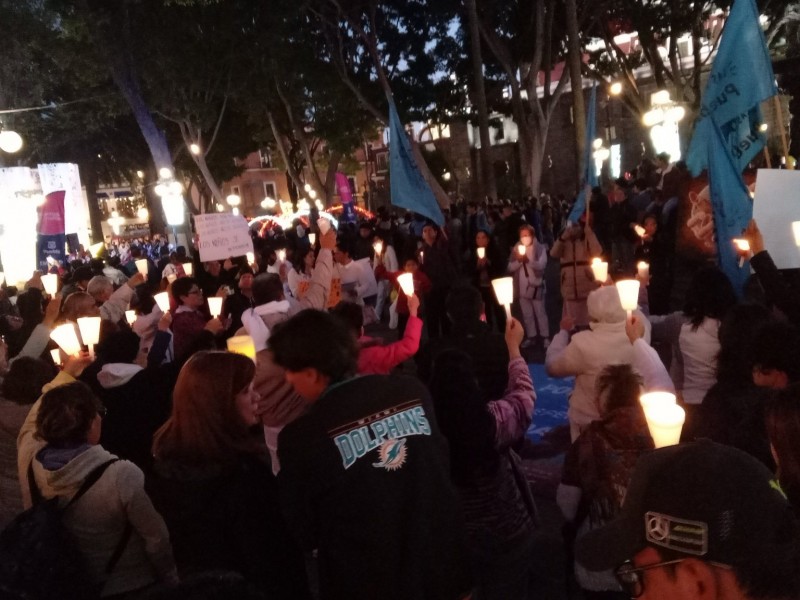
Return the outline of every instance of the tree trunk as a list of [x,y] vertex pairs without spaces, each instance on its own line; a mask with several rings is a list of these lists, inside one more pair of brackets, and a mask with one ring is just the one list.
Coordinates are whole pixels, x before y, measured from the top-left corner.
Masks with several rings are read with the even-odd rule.
[[335,181],[342,154],[339,152],[332,152],[330,156],[324,184],[324,200],[326,207],[329,205],[331,197],[333,196],[336,191]]
[[91,231],[91,238],[93,243],[98,243],[104,240],[102,229],[102,218],[97,199],[97,195],[98,179],[96,171],[93,166],[82,161],[79,165],[79,171],[81,180],[85,188],[87,200]]
[[577,15],[576,0],[565,0],[568,42],[568,62],[572,91],[573,122],[575,138],[576,158],[576,183],[581,181],[586,168],[584,161],[586,139],[586,112],[582,87],[582,77],[581,73],[582,61],[582,56]]
[[492,198],[497,199],[497,190],[493,162],[491,156],[491,144],[488,109],[486,97],[480,36],[477,9],[477,0],[465,0],[468,18],[473,76],[474,103],[477,111],[481,146],[479,153],[481,172],[478,189],[480,199],[487,195]]

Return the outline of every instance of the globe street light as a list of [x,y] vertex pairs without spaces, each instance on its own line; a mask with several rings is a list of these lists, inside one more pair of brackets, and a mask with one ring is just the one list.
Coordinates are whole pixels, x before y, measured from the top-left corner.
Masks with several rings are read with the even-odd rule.
[[23,141],[21,136],[17,132],[9,130],[2,130],[0,133],[0,150],[7,153],[12,154],[17,152],[23,147]]
[[232,207],[232,214],[237,215],[239,214],[239,210],[238,206],[240,205],[241,201],[241,197],[235,194],[229,194],[226,199],[227,204]]

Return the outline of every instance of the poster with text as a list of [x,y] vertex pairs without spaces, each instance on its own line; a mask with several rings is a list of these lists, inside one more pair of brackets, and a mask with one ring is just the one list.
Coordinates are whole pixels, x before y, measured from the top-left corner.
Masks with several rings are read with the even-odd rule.
[[800,188],[800,170],[759,169],[756,182],[753,215],[762,233],[766,249],[779,269],[800,268],[800,250],[797,246],[793,231],[793,222],[800,222],[800,200],[797,195]]
[[243,216],[223,213],[198,215],[194,216],[198,242],[198,247],[201,261],[205,262],[226,259],[245,255],[249,252],[253,252],[253,244],[247,222]]

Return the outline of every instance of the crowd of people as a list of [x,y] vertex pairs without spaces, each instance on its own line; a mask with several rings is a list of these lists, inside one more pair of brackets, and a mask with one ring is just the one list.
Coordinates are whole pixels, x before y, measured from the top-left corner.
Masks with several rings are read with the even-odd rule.
[[[55,498],[84,563],[95,598],[197,598],[224,587],[240,598],[528,599],[541,517],[517,456],[534,417],[536,393],[523,349],[538,345],[550,376],[576,376],[568,413],[571,440],[557,497],[575,553],[574,575],[586,598],[800,598],[800,534],[793,507],[800,507],[800,291],[772,263],[755,222],[747,231],[759,297],[742,299],[715,266],[698,270],[678,312],[663,295],[669,260],[667,240],[677,168],[662,156],[662,170],[613,184],[610,202],[596,189],[587,216],[567,223],[569,206],[549,197],[512,202],[452,205],[442,228],[418,215],[399,216],[381,208],[374,220],[322,230],[314,219],[254,239],[254,255],[202,262],[197,252],[145,240],[111,244],[100,259],[77,252],[60,272],[60,292],[49,298],[38,273],[20,290],[3,287],[0,407],[0,529],[19,527],[22,512]],[[656,451],[638,396],[653,390],[672,392],[687,412],[682,444]],[[88,316],[101,317],[100,339],[93,352],[67,356],[49,339],[54,327]],[[613,280],[640,277],[640,308],[627,316]],[[496,300],[491,281],[509,275],[514,281],[514,319]],[[252,338],[255,358],[225,351],[226,340],[242,334]],[[562,296],[560,329],[551,333],[544,295]],[[364,332],[375,321],[399,330],[389,344]],[[588,261],[603,256],[611,266],[607,280],[596,279]],[[545,290],[548,264],[560,264],[560,290]],[[153,296],[167,290],[170,310],[162,310]],[[650,274],[637,274],[636,260],[649,259]],[[221,298],[221,314],[212,314],[207,299]],[[11,585],[9,571],[0,567],[0,585]],[[397,373],[412,358],[414,376]],[[407,273],[414,293],[400,284]]]

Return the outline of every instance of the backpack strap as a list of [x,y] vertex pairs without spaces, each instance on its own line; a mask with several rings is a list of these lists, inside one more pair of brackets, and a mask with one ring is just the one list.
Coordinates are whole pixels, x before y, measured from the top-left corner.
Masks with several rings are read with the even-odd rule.
[[114,458],[98,466],[93,470],[88,475],[81,486],[76,493],[64,507],[62,510],[65,511],[70,507],[86,493],[101,477],[109,466],[119,460],[118,458]]
[[28,483],[32,504],[32,505],[36,505],[40,503],[43,499],[42,495],[36,484],[34,475],[33,466],[33,458],[28,467],[27,473],[28,477]]
[[132,526],[129,520],[126,519],[125,529],[114,551],[107,564],[105,571],[106,576],[110,576],[121,557],[129,542],[132,532]]

